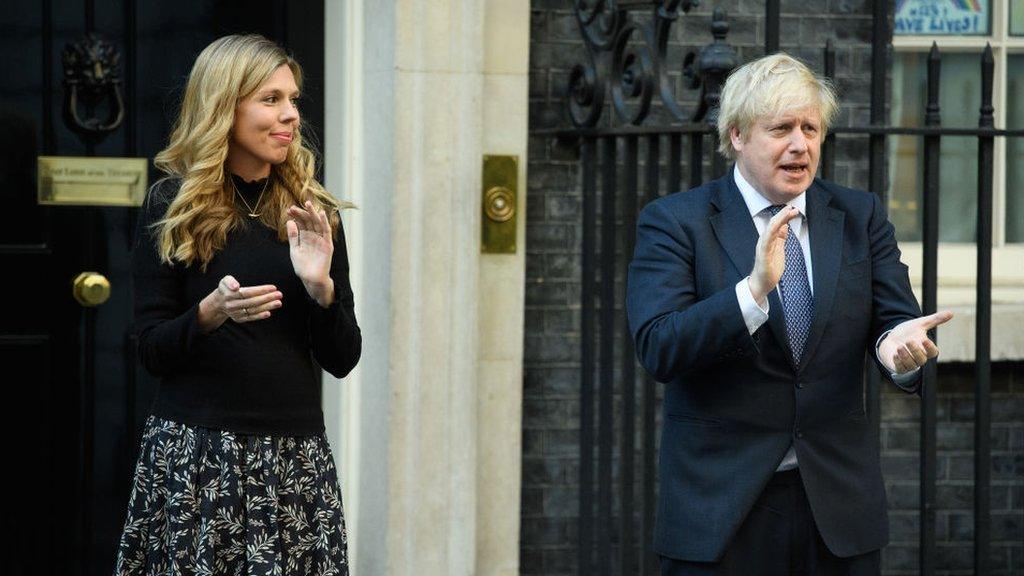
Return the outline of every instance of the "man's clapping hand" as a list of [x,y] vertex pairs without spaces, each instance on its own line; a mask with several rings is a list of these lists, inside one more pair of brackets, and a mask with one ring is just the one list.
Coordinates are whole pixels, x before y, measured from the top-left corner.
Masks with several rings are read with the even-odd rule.
[[765,231],[760,236],[755,249],[755,260],[754,267],[748,279],[749,287],[756,302],[764,309],[767,304],[767,296],[779,283],[785,267],[785,241],[791,231],[788,222],[801,214],[796,208],[787,207],[771,218]]

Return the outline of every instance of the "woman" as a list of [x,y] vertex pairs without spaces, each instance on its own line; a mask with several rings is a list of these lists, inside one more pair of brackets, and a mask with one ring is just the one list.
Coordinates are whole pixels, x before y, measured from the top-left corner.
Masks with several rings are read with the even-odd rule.
[[362,338],[354,316],[345,245],[336,201],[315,180],[314,154],[303,144],[296,101],[302,79],[300,66],[274,43],[257,35],[224,37],[212,43],[199,56],[189,76],[179,116],[166,149],[156,155],[155,164],[170,176],[154,185],[141,212],[132,265],[140,358],[148,371],[161,378],[160,389],[145,429],[116,568],[117,575],[169,574],[322,575],[347,574],[346,537],[338,479],[324,431],[318,373],[311,360],[339,378],[350,372],[359,359]]

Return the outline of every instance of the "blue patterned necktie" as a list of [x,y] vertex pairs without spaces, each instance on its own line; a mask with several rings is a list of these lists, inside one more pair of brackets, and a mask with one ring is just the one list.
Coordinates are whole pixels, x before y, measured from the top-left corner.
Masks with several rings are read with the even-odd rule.
[[[808,280],[806,265],[802,248],[797,236],[791,228],[785,243],[785,267],[779,284],[783,305],[786,328],[795,363],[799,365],[810,329],[813,316],[814,306],[813,297]],[[773,217],[779,213],[786,205],[775,205],[763,210]]]

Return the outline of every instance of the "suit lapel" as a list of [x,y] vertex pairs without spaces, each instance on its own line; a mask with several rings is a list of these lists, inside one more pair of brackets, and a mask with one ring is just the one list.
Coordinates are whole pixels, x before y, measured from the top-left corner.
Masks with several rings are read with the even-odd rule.
[[741,276],[747,276],[753,268],[758,233],[741,194],[737,188],[730,169],[725,176],[718,180],[711,202],[719,211],[708,219],[718,240]]
[[[735,183],[731,167],[724,177],[719,180],[717,188],[710,202],[720,211],[708,219],[718,240],[741,276],[747,276],[753,268],[758,237],[758,232],[744,200]],[[768,294],[769,304],[769,318],[768,323],[777,340],[792,364],[792,354],[785,325],[784,310],[776,289]]]
[[828,322],[834,301],[840,267],[843,239],[844,213],[828,205],[832,195],[816,180],[807,191],[807,217],[809,227],[814,299],[814,315],[807,341],[804,348],[802,365],[806,365],[812,356]]

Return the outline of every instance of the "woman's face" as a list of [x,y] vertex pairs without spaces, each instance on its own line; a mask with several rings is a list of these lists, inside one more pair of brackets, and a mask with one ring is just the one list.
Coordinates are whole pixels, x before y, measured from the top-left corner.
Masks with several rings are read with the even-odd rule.
[[234,123],[230,136],[227,163],[230,171],[250,180],[267,176],[271,165],[283,162],[287,157],[288,149],[298,132],[300,119],[296,103],[299,93],[293,73],[287,65],[281,65],[266,82],[237,106]]

